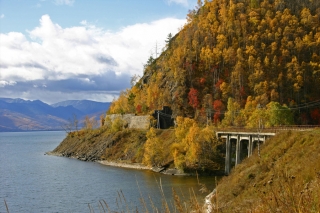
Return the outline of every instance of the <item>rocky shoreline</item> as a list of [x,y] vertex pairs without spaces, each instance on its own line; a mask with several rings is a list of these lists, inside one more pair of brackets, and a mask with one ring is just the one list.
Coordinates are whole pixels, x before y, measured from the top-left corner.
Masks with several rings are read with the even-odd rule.
[[118,167],[134,169],[141,170],[150,170],[154,172],[163,174],[167,175],[186,176],[193,176],[193,174],[185,173],[181,170],[173,168],[155,167],[146,166],[142,164],[138,163],[133,163],[117,162],[105,160],[102,160],[98,161],[94,161],[104,165]]
[[133,164],[118,162],[103,160],[98,160],[100,161],[95,161],[103,165],[118,167],[134,169],[143,170],[150,170],[153,168],[137,163],[131,163]]

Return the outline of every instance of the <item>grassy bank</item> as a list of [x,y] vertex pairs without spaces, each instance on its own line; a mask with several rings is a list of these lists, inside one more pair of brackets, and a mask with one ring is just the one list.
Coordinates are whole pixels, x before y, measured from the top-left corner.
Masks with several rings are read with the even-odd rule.
[[67,157],[76,158],[80,160],[89,161],[107,160],[114,161],[123,161],[129,163],[141,163],[143,155],[143,146],[146,140],[146,130],[125,129],[120,131],[111,131],[107,128],[101,127],[103,128],[95,129],[82,130],[69,133],[65,139],[50,153],[54,154],[59,155]]
[[256,153],[251,157],[245,160],[233,170],[229,176],[223,178],[218,185],[215,195],[212,200],[216,208],[217,212],[320,212],[320,129],[311,131],[299,132],[285,132],[277,135],[266,142],[262,148],[260,159]]

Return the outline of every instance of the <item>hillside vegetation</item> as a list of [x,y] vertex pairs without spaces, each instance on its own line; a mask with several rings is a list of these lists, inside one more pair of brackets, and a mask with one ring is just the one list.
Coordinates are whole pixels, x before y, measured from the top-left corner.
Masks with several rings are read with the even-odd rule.
[[132,163],[141,162],[143,156],[139,152],[139,148],[143,148],[143,145],[146,139],[146,131],[141,131],[131,130],[127,129],[123,131],[113,131],[106,128],[101,127],[101,128],[92,130],[86,129],[81,130],[69,133],[65,139],[52,151],[52,154],[60,155],[62,156],[76,158],[80,160],[89,161],[105,160],[118,161],[120,160]]
[[320,128],[312,131],[289,132],[281,133],[265,142],[261,150],[261,157],[259,158],[257,152],[245,160],[234,168],[229,176],[223,178],[218,185],[215,196],[212,201],[217,208],[217,212],[305,212],[320,212],[320,162]]
[[[281,116],[288,119],[277,119],[277,121],[268,121],[268,116],[263,116],[267,125],[271,126],[291,124],[320,124],[320,94],[317,86],[320,82],[320,2],[307,0],[207,0],[203,3],[198,0],[198,6],[187,15],[188,22],[177,35],[173,36],[169,33],[166,48],[158,58],[150,57],[145,66],[143,76],[132,88],[122,92],[118,100],[114,101],[110,108],[109,113],[125,113],[148,114],[165,106],[170,106],[173,110],[173,117],[181,116],[194,118],[200,123],[207,123],[207,117],[216,124],[221,124],[225,126],[256,126],[257,115],[262,114],[268,109],[274,112],[273,117]],[[281,115],[282,111],[288,114]]]
[[224,149],[220,141],[215,138],[215,129],[211,126],[203,127],[199,127],[193,119],[178,117],[178,127],[174,129],[162,130],[151,128],[149,130],[129,129],[124,129],[121,119],[116,120],[108,125],[103,126],[97,129],[84,129],[68,133],[67,137],[62,141],[60,145],[50,153],[53,154],[80,159],[86,161],[93,161],[104,160],[121,163],[136,163],[145,165],[150,167],[167,168],[175,168],[183,172],[195,173],[195,172],[208,174],[223,170],[224,163],[222,150]]

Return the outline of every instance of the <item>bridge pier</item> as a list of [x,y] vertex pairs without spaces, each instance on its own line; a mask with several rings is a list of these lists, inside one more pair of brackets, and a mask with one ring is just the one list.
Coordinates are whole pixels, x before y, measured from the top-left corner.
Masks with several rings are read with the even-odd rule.
[[241,136],[237,135],[236,148],[236,154],[235,165],[237,165],[241,163],[241,153],[242,147],[240,141],[240,137]]
[[252,154],[253,150],[253,144],[252,137],[250,134],[249,138],[248,147],[248,156],[249,158]]
[[226,137],[226,149],[225,164],[225,173],[229,174],[231,169],[230,166],[231,168],[231,144],[230,137],[228,134]]

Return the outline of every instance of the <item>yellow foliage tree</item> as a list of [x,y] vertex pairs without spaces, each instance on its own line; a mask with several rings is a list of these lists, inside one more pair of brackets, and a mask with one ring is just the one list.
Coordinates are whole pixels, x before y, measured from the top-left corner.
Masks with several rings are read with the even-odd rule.
[[144,158],[143,160],[144,164],[151,166],[155,166],[160,167],[162,166],[165,160],[165,155],[164,157],[165,152],[164,149],[163,144],[159,138],[158,138],[156,133],[156,129],[152,128],[151,127],[147,134],[147,140],[144,146],[144,150],[145,150],[144,154]]
[[201,137],[200,139],[201,134],[201,130],[200,129],[196,123],[194,123],[190,128],[188,132],[188,133],[184,139],[184,143],[187,145],[186,148],[186,163],[187,165],[191,165],[199,162],[200,154],[200,145]]
[[113,101],[108,111],[109,114],[123,114],[129,111],[128,101],[128,97],[129,97],[130,92],[127,88],[127,90],[121,92],[118,99]]
[[172,152],[172,156],[174,160],[174,163],[177,168],[184,169],[185,167],[192,168],[199,168],[204,164],[208,162],[215,156],[215,152],[218,142],[215,136],[215,132],[212,126],[206,126],[205,128],[201,128],[193,119],[187,118],[177,117],[177,128],[175,129],[176,141],[171,147]]
[[234,100],[233,98],[229,98],[227,107],[228,111],[225,113],[225,117],[222,122],[222,126],[234,126],[238,123],[234,122],[238,119],[240,111],[240,107],[239,103]]

